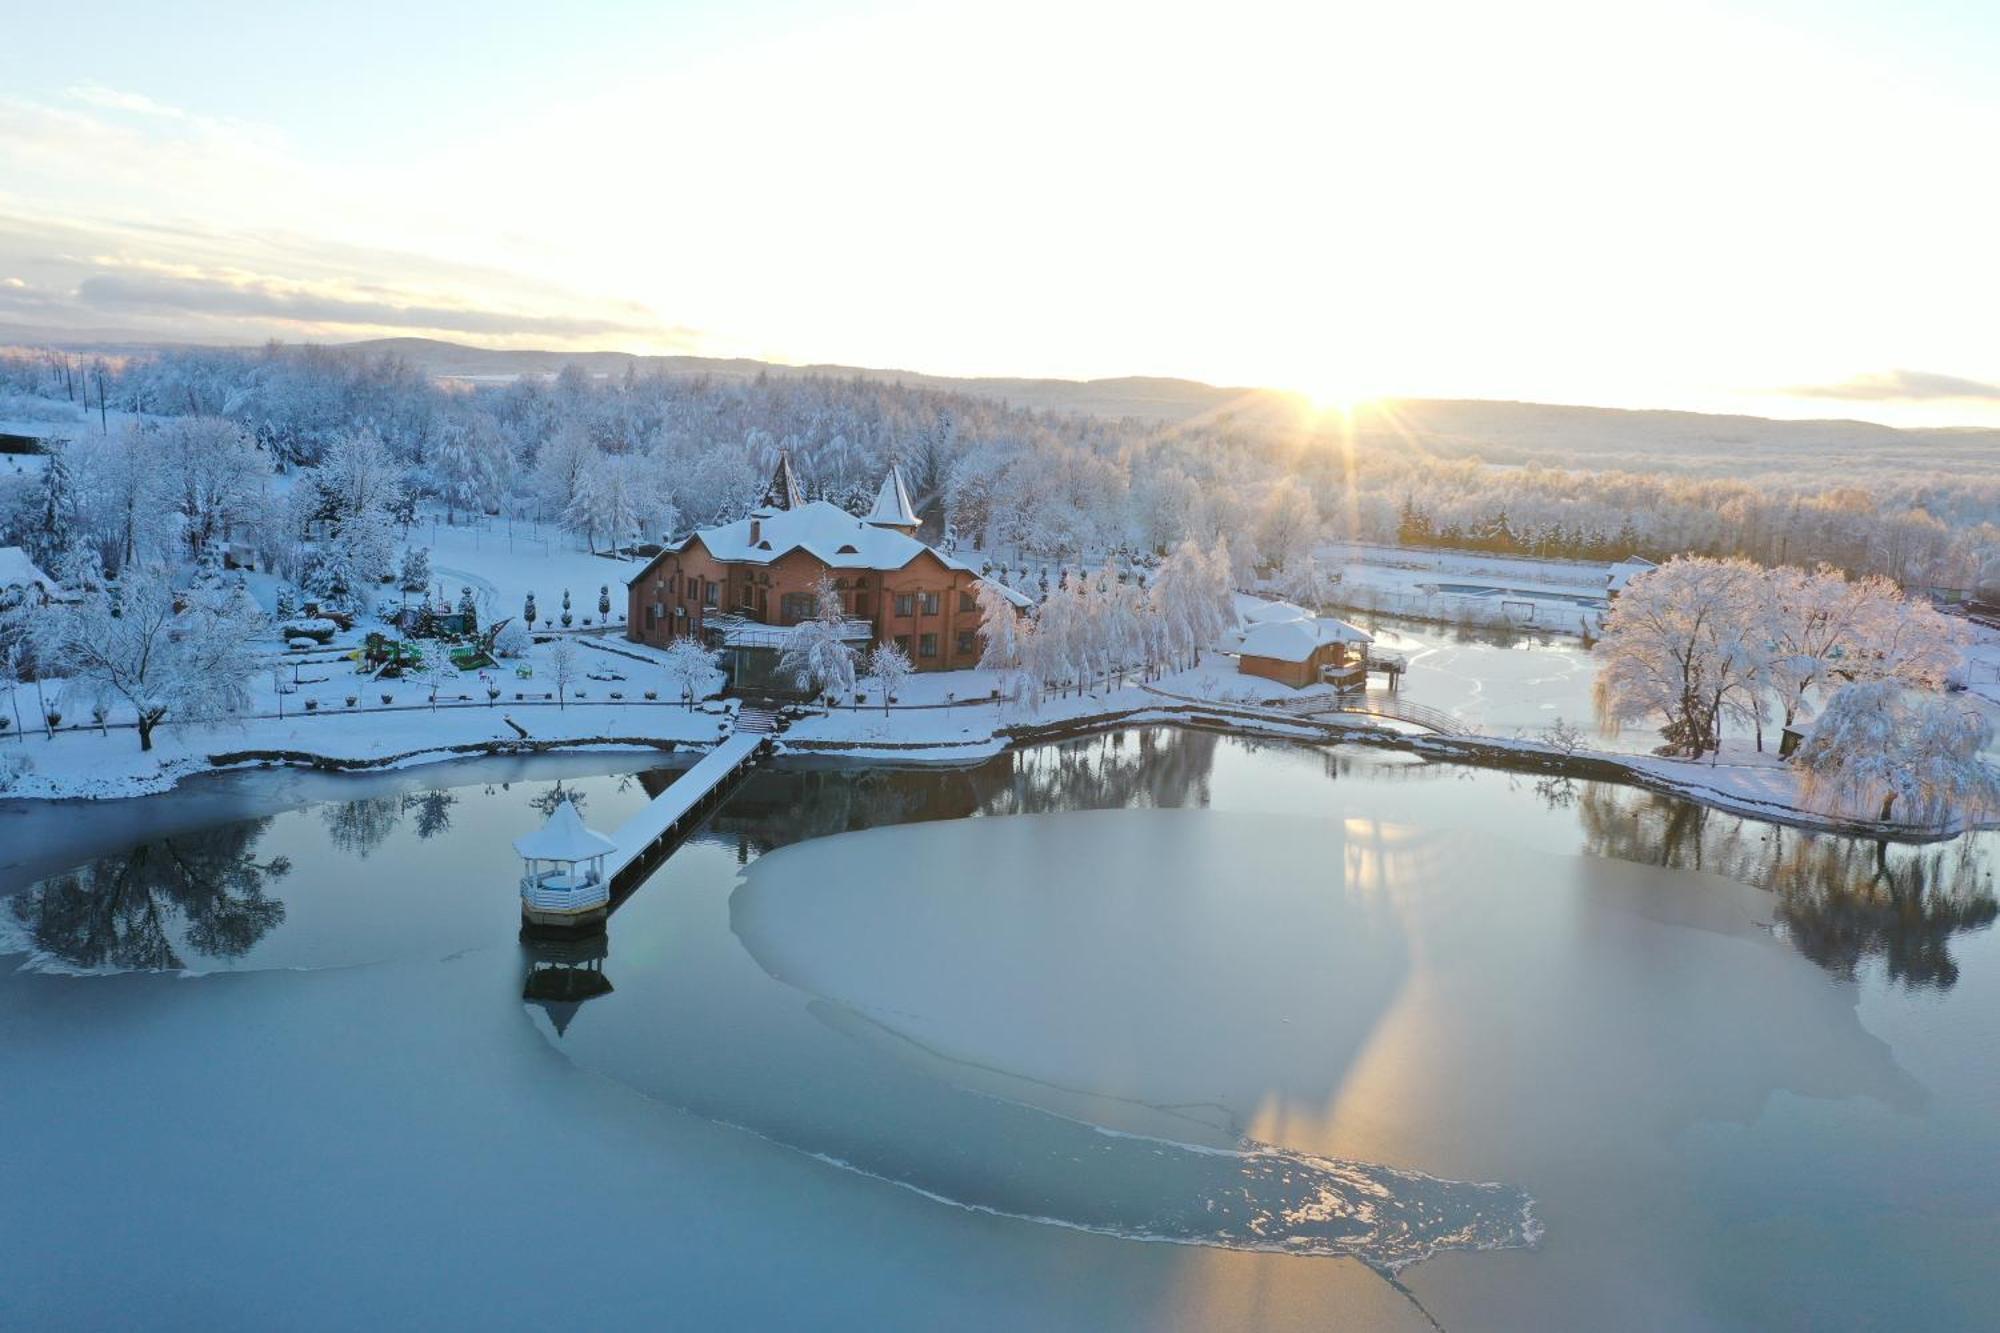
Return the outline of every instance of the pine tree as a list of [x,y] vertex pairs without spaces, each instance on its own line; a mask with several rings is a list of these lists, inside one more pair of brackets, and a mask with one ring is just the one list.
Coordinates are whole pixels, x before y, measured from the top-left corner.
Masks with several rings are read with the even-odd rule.
[[430,560],[427,548],[411,548],[405,551],[401,564],[398,582],[399,589],[406,593],[421,594],[428,588],[431,580]]
[[67,459],[67,446],[59,443],[48,455],[34,509],[34,522],[26,534],[25,544],[32,559],[45,570],[53,570],[61,565],[78,529],[78,499]]

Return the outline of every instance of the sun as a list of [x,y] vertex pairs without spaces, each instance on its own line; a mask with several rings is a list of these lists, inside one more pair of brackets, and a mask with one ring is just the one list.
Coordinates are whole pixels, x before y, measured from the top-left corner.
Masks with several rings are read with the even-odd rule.
[[1339,415],[1351,415],[1359,409],[1378,400],[1379,394],[1355,384],[1324,385],[1305,391],[1304,396],[1315,414],[1320,416]]

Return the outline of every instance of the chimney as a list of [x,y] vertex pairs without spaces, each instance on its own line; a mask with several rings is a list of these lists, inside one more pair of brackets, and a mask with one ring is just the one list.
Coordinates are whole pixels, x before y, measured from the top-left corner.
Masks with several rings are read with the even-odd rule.
[[753,515],[750,521],[749,541],[753,547],[759,542],[761,533],[761,519]]

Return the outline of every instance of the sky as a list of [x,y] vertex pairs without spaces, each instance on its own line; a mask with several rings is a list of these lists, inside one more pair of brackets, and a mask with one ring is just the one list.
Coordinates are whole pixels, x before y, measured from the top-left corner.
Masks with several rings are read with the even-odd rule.
[[1751,0],[1141,4],[827,4],[812,0],[676,4],[95,3],[15,9],[0,96],[0,341],[52,332],[228,342],[335,341],[412,334],[490,346],[736,355],[964,375],[1162,375],[1295,389],[1330,404],[1383,395],[1497,398],[1942,424],[2000,424],[2000,171],[2000,5],[1929,0]]

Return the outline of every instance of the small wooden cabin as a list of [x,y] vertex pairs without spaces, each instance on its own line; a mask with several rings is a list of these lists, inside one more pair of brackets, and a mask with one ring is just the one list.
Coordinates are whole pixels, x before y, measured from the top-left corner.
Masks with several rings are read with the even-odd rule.
[[1367,650],[1373,636],[1337,619],[1305,617],[1253,625],[1243,636],[1238,671],[1299,688],[1324,681],[1354,688],[1365,684]]

